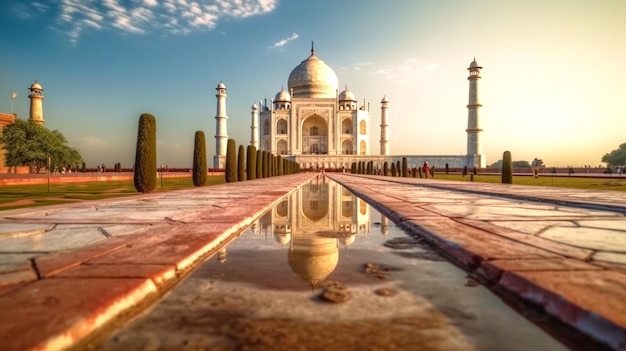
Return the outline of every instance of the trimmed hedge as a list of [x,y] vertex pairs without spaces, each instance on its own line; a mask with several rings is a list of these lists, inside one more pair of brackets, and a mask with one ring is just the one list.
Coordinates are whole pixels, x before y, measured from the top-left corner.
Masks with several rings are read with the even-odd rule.
[[239,145],[238,151],[237,168],[237,175],[238,181],[244,181],[246,176],[245,163],[245,149],[243,145]]
[[257,150],[256,159],[256,179],[260,179],[263,178],[263,151],[261,150]]
[[513,183],[512,160],[511,152],[506,150],[503,154],[502,163],[501,178],[501,182],[505,184],[511,184]]
[[257,151],[255,146],[253,145],[248,145],[247,148],[247,154],[246,152],[247,160],[247,180],[252,180],[256,179],[256,161]]
[[145,113],[140,116],[139,120],[133,180],[135,188],[138,192],[145,193],[153,191],[156,186],[157,178],[156,131],[156,120],[154,116],[150,114]]
[[192,179],[194,186],[198,187],[206,185],[207,177],[207,164],[206,149],[205,136],[204,132],[200,131],[195,131],[194,145],[193,162]]
[[236,147],[236,143],[234,139],[228,139],[227,144],[226,156],[225,165],[225,182],[237,182],[237,164]]

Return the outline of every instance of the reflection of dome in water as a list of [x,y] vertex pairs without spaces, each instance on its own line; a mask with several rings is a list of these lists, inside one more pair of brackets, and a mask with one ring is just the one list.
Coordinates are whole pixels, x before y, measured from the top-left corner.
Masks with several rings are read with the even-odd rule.
[[350,245],[355,242],[356,234],[353,235],[345,236],[340,237],[339,239],[340,243],[346,246]]
[[339,255],[337,245],[337,240],[334,238],[326,238],[313,235],[305,235],[293,237],[292,246],[288,253],[288,261],[291,268],[298,276],[314,285],[328,277],[334,270],[338,262]]
[[274,238],[279,244],[284,245],[290,242],[291,238],[291,234],[274,234]]

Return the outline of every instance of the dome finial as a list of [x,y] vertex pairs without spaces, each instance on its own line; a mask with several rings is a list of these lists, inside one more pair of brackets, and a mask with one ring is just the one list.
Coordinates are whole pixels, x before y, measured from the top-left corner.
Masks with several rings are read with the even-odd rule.
[[313,57],[314,53],[314,43],[312,40],[311,45],[311,54]]

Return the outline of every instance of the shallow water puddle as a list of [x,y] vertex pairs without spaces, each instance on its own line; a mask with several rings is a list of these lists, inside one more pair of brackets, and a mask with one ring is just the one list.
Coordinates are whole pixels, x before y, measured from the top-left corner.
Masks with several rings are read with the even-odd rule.
[[368,205],[334,182],[319,178],[303,187],[269,211],[241,235],[204,263],[161,301],[111,336],[92,348],[100,350],[504,350],[563,350],[567,348],[509,307],[498,297],[443,259],[420,239],[412,237]]

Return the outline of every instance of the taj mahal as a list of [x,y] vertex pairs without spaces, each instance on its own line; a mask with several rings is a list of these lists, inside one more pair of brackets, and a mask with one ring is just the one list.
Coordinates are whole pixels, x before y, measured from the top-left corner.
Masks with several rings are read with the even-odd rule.
[[[282,89],[269,101],[260,101],[251,106],[251,129],[250,144],[261,150],[295,161],[303,168],[349,168],[353,162],[372,161],[376,167],[381,168],[384,162],[396,162],[406,156],[409,167],[419,167],[424,161],[442,170],[446,164],[451,168],[474,167],[486,167],[486,158],[482,151],[482,140],[479,119],[478,83],[481,68],[474,58],[468,69],[469,90],[467,134],[467,155],[390,155],[390,126],[394,124],[389,115],[390,101],[385,97],[381,98],[379,126],[380,135],[378,151],[369,142],[374,129],[371,116],[370,103],[364,99],[360,102],[347,86],[339,93],[339,83],[335,71],[316,55],[312,44],[310,55],[292,70],[288,78],[287,90]],[[216,148],[213,167],[224,168],[227,141],[226,86],[221,81],[216,89],[217,106],[216,121]]]

